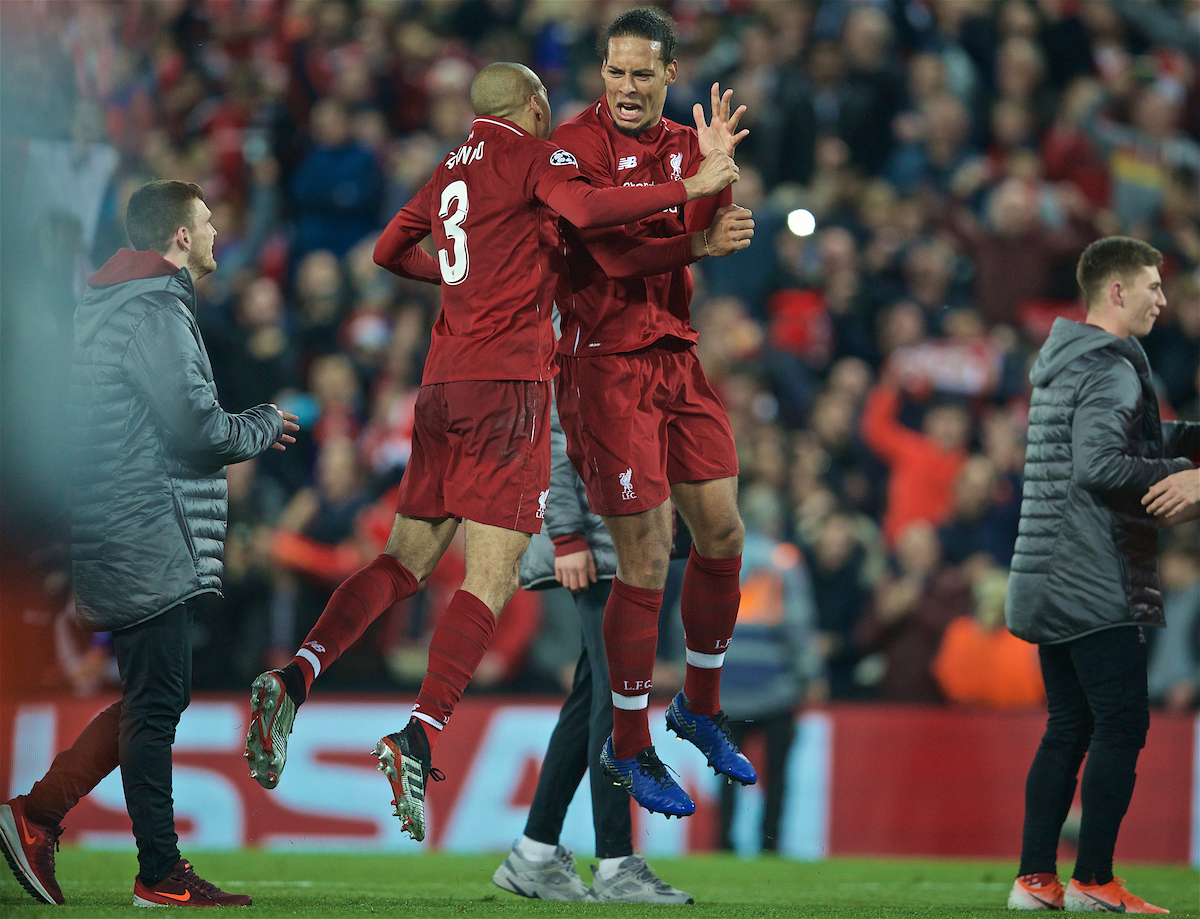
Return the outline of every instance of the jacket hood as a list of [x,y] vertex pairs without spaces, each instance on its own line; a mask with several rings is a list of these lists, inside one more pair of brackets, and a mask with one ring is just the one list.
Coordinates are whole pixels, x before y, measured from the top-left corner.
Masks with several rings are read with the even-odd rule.
[[1039,353],[1030,372],[1030,381],[1035,386],[1045,386],[1068,365],[1083,354],[1119,343],[1121,339],[1097,327],[1061,318],[1055,319],[1047,339]]
[[179,269],[154,250],[133,250],[121,248],[97,271],[88,279],[88,286],[98,288],[111,286],[134,280],[175,275]]
[[88,285],[74,318],[76,346],[81,345],[89,341],[114,313],[132,299],[154,291],[166,291],[177,297],[192,311],[195,307],[195,292],[190,272],[186,267],[178,268],[154,251],[138,251],[122,248],[89,278]]

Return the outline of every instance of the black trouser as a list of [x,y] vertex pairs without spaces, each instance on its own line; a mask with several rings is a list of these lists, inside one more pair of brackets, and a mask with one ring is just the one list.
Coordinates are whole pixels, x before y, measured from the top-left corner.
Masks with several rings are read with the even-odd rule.
[[[730,735],[741,749],[748,734],[760,732],[764,735],[766,758],[764,780],[765,791],[761,830],[761,846],[763,851],[778,852],[779,830],[787,781],[787,768],[790,749],[795,737],[795,714],[790,710],[752,721],[729,722]],[[732,783],[722,782],[720,786],[720,813],[719,846],[727,851],[734,848],[731,835],[736,789]]]
[[1074,796],[1080,764],[1087,753],[1081,789],[1082,815],[1078,853],[1073,877],[1078,881],[1106,883],[1112,879],[1112,858],[1118,831],[1134,789],[1136,761],[1145,741],[1149,724],[1146,642],[1141,627],[1114,627],[1063,643],[1038,646],[1049,709],[1047,728],[1027,776],[1020,874],[1056,871],[1056,852],[1060,833]]
[[191,627],[197,602],[194,597],[143,623],[113,633],[113,641],[123,686],[123,699],[96,715],[70,748],[57,754],[47,775],[33,787],[27,798],[27,814],[35,823],[56,826],[76,803],[119,765],[129,814],[137,843],[140,874],[144,882],[152,886],[170,874],[180,857],[173,815],[171,750],[180,716],[190,701],[191,669]]
[[597,858],[623,857],[633,853],[629,794],[604,774],[599,764],[600,751],[613,729],[611,695],[603,637],[603,617],[611,586],[611,580],[601,580],[575,597],[582,635],[582,650],[575,674],[573,688],[562,708],[547,749],[525,829],[525,836],[540,842],[557,845],[569,804],[585,772],[589,771]]

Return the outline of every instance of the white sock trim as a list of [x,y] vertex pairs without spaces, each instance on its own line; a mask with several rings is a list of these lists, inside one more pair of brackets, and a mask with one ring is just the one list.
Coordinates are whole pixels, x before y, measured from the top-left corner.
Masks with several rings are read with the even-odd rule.
[[703,669],[720,669],[723,665],[723,661],[725,656],[725,652],[717,654],[706,654],[698,652],[688,648],[686,651],[686,661],[688,665]]
[[542,863],[550,860],[554,855],[557,848],[556,844],[543,843],[523,835],[516,845],[517,852],[528,861],[536,863]]
[[296,656],[305,660],[312,666],[314,673],[314,680],[318,677],[321,671],[321,663],[318,657],[311,651],[306,648],[301,648],[297,651]]
[[415,718],[439,731],[442,730],[444,726],[431,717],[419,711],[413,711],[411,717]]
[[612,692],[611,694],[614,707],[622,710],[631,711],[643,710],[647,708],[649,695],[648,693],[635,696],[627,696]]
[[620,864],[629,856],[620,856],[622,857],[604,858],[600,859],[597,867],[596,876],[606,880],[614,876],[618,872]]

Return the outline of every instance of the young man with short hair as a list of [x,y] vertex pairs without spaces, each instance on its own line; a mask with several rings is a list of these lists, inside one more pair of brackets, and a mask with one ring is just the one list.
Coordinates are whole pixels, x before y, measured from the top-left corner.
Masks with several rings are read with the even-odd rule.
[[[1167,912],[1130,893],[1113,874],[1113,854],[1118,831],[1133,792],[1137,759],[1149,727],[1145,627],[1164,625],[1157,573],[1157,512],[1169,523],[1179,508],[1169,499],[1146,512],[1147,494],[1165,480],[1200,475],[1186,456],[1200,450],[1200,423],[1161,422],[1149,364],[1138,339],[1148,334],[1165,303],[1159,271],[1163,255],[1147,244],[1127,237],[1109,237],[1090,244],[1079,260],[1076,277],[1087,306],[1086,324],[1057,319],[1030,373],[1033,386],[1021,517],[1006,599],[1006,621],[1012,634],[1038,645],[1049,710],[1048,725],[1027,776],[1021,864],[1007,903],[1012,909],[1058,909],[1153,913]],[[1057,841],[1075,793],[1078,771],[1085,756],[1079,847],[1073,874],[1065,890],[1056,873]]]
[[139,873],[134,884],[134,906],[249,906],[250,896],[228,894],[196,875],[190,863],[180,857],[172,801],[172,747],[177,723],[191,696],[191,624],[199,595],[220,592],[227,505],[225,466],[295,442],[296,417],[265,403],[233,416],[221,408],[196,317],[194,281],[215,270],[211,215],[200,186],[180,181],[158,181],[139,188],[129,200],[125,224],[135,250],[121,249],[92,276],[75,317],[75,347],[69,390],[72,438],[76,451],[72,472],[72,575],[79,623],[94,631],[111,631],[122,684],[122,699],[96,716],[70,748],[60,753],[30,792],[0,806],[0,844],[16,876],[35,899],[58,905],[65,902],[54,875],[54,854],[65,813],[119,765],[138,852]]

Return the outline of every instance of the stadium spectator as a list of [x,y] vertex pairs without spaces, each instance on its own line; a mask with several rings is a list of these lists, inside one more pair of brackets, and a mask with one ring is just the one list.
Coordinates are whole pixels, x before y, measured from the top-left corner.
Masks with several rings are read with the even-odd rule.
[[1004,604],[1008,571],[994,566],[984,567],[971,584],[974,597],[974,614],[953,619],[947,627],[932,665],[932,672],[945,698],[950,702],[999,709],[1027,708],[1042,705],[1045,697],[1036,646],[1015,637],[1004,626]]
[[901,532],[895,550],[895,571],[887,573],[875,587],[872,598],[854,631],[858,653],[876,655],[882,672],[878,674],[878,697],[884,701],[938,703],[945,700],[930,669],[948,624],[957,617],[972,615],[973,600],[969,584],[957,568],[944,563],[936,532],[928,522],[914,519]]
[[1008,481],[1000,477],[990,458],[974,454],[963,467],[954,485],[954,504],[952,513],[939,529],[938,534],[944,556],[949,563],[958,565],[975,556],[985,556],[991,565],[1008,568],[1017,536],[1020,504],[1020,489],[1014,489]]
[[1056,267],[1068,261],[1073,262],[1091,237],[1090,224],[1083,216],[1086,206],[1078,194],[1060,194],[1059,198],[1066,202],[1069,223],[1058,230],[1045,225],[1038,211],[1039,203],[1036,191],[1027,181],[1012,176],[998,184],[989,196],[987,223],[976,222],[966,210],[958,210],[948,223],[974,264],[976,272],[975,292],[981,313],[989,325],[1016,322],[1021,301],[1049,299],[1055,291]]
[[72,440],[78,447],[73,478],[72,567],[78,619],[90,631],[111,631],[122,682],[122,699],[99,713],[29,793],[0,805],[0,842],[18,878],[36,900],[57,905],[65,901],[54,874],[54,855],[64,816],[118,765],[139,852],[133,902],[150,906],[190,901],[198,905],[248,905],[250,897],[225,893],[198,876],[178,851],[172,803],[171,760],[176,725],[191,696],[191,625],[199,596],[220,591],[227,497],[224,466],[294,442],[295,418],[266,403],[232,416],[219,406],[196,320],[194,282],[216,268],[212,250],[215,233],[201,187],[176,180],[143,185],[130,200],[126,226],[135,250],[122,249],[91,277],[75,319],[77,345],[71,375]]
[[1151,221],[1162,206],[1164,190],[1172,170],[1183,166],[1193,173],[1200,172],[1200,143],[1180,131],[1178,127],[1183,91],[1177,82],[1164,77],[1138,91],[1130,101],[1130,125],[1101,117],[1100,110],[1109,97],[1102,95],[1094,102],[1084,123],[1092,141],[1107,158],[1113,181],[1113,206],[1124,228],[1132,229]]
[[[939,526],[950,513],[953,499],[953,486],[968,458],[967,447],[971,431],[969,414],[955,401],[935,402],[925,410],[921,433],[906,426],[899,421],[902,393],[885,373],[885,379],[876,385],[869,394],[862,415],[861,428],[863,440],[889,468],[887,498],[882,528],[888,544],[893,546],[910,523],[922,520]],[[914,380],[912,385],[925,385],[919,380]]]
[[[737,623],[723,669],[722,698],[734,742],[742,747],[747,737],[760,736],[764,743],[764,802],[758,843],[762,852],[780,851],[780,824],[787,790],[788,766],[793,741],[797,707],[810,691],[819,698],[825,691],[822,662],[814,637],[818,617],[803,557],[795,545],[780,541],[781,520],[777,510],[755,510],[752,491],[746,491],[741,502],[747,529],[740,577],[742,590]],[[736,799],[733,783],[721,783],[718,847],[727,851],[735,848],[732,832]]]
[[1176,711],[1196,708],[1200,701],[1200,554],[1197,550],[1197,534],[1194,528],[1191,533],[1179,532],[1178,537],[1164,548],[1159,563],[1166,628],[1153,634],[1148,663],[1148,692],[1151,703]]
[[[435,329],[415,411],[414,449],[400,486],[396,516],[385,551],[340,586],[290,664],[255,679],[247,752],[251,773],[264,787],[275,788],[286,760],[286,738],[312,684],[391,605],[414,594],[445,552],[461,521],[465,520],[466,577],[431,638],[428,669],[407,727],[378,741],[376,752],[393,788],[395,809],[404,831],[420,842],[425,836],[424,795],[432,771],[431,751],[492,638],[496,619],[516,590],[518,565],[532,532],[540,531],[549,480],[549,381],[553,374],[554,337],[548,309],[557,277],[551,270],[532,274],[527,267],[551,256],[540,246],[551,225],[542,205],[583,225],[622,223],[721,190],[736,178],[736,165],[720,150],[705,160],[697,175],[654,188],[594,189],[582,177],[573,155],[548,142],[551,111],[541,79],[521,64],[499,63],[484,69],[470,87],[477,116],[466,143],[450,154],[417,196],[389,224],[374,251],[377,263],[400,275],[436,283],[444,281],[442,312]],[[437,260],[416,245],[432,232],[439,249]],[[472,247],[462,226],[470,209],[477,244]]]
[[287,327],[283,298],[279,285],[273,278],[262,276],[252,280],[238,298],[232,324],[205,322],[204,327],[214,371],[224,382],[222,396],[232,408],[242,410],[265,400],[278,400],[285,391],[299,388],[298,349]]
[[[816,638],[823,658],[830,698],[841,700],[862,697],[864,693],[856,678],[856,670],[862,657],[855,639],[856,629],[881,571],[879,560],[883,555],[877,530],[864,533],[863,520],[835,507],[813,524],[803,543],[816,607]],[[876,544],[874,548],[868,543],[873,535]]]
[[[1139,342],[1151,329],[1165,303],[1159,271],[1161,252],[1128,237],[1108,237],[1092,244],[1080,258],[1076,276],[1088,309],[1086,326],[1058,318],[1030,373],[1033,391],[1025,475],[1027,483],[1006,603],[1007,627],[1018,637],[1038,644],[1050,715],[1027,779],[1021,864],[1008,901],[1011,907],[1161,911],[1128,892],[1113,874],[1113,848],[1134,787],[1136,763],[1149,726],[1145,627],[1163,625],[1162,599],[1157,588],[1156,515],[1167,525],[1200,503],[1200,474],[1184,456],[1200,448],[1200,425],[1160,421],[1148,360]],[[1085,754],[1081,796],[1083,814],[1075,869],[1065,891],[1055,871],[1058,841]]]

